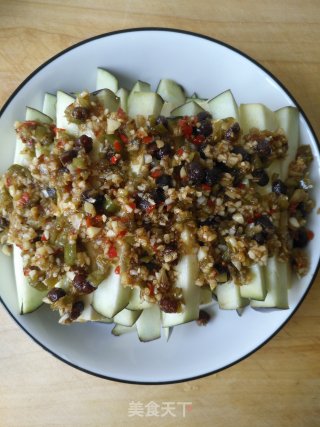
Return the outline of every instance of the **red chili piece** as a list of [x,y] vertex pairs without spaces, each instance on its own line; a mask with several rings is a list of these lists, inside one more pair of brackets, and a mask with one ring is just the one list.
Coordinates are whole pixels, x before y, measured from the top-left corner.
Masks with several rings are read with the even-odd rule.
[[150,292],[150,294],[149,294],[151,297],[154,296],[154,285],[152,283],[148,283],[147,286]]
[[24,192],[21,197],[20,200],[21,205],[23,205],[23,206],[27,204],[30,200],[30,198],[29,193],[25,192]]
[[144,144],[151,144],[149,143],[153,142],[153,137],[151,136],[147,136],[143,138],[142,141]]
[[87,217],[86,220],[86,225],[88,226],[101,227],[103,226],[103,222],[102,215],[96,215],[93,217]]
[[205,139],[206,138],[202,135],[199,135],[195,136],[192,140],[192,142],[196,145],[201,145]]
[[193,129],[191,125],[189,125],[186,119],[180,119],[178,123],[179,127],[180,126],[182,133],[185,137],[190,137],[192,134]]
[[202,186],[201,186],[204,191],[210,191],[211,190],[211,186],[208,184],[202,184]]
[[127,234],[127,230],[122,230],[124,231],[119,232],[117,236],[118,238],[122,238],[123,237]]
[[310,230],[307,231],[307,236],[308,240],[312,240],[314,237],[314,233]]
[[117,140],[115,140],[113,146],[114,144],[114,148],[117,153],[121,152],[122,148],[121,143]]
[[117,111],[117,113],[120,119],[126,119],[127,117],[127,115],[124,111],[124,110],[119,107]]
[[128,137],[124,134],[121,134],[119,135],[121,140],[122,140],[123,143],[127,144],[129,141]]
[[115,247],[114,246],[110,246],[109,251],[108,249],[108,254],[109,258],[116,258],[117,256],[117,251]]
[[158,169],[156,170],[152,172],[151,171],[151,175],[154,179],[155,178],[159,177],[162,173],[161,170]]
[[120,157],[119,153],[118,156],[112,156],[110,160],[111,164],[115,165],[119,162],[120,158]]
[[155,208],[155,205],[150,205],[146,210],[146,211],[149,215]]

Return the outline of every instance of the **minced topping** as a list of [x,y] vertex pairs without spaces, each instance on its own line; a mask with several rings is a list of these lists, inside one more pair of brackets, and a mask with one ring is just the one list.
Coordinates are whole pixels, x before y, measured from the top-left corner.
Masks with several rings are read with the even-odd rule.
[[[21,247],[25,275],[31,285],[39,289],[48,289],[48,299],[54,307],[69,312],[71,321],[79,316],[83,308],[79,296],[93,292],[109,272],[111,263],[115,266],[115,274],[124,275],[123,286],[139,287],[142,299],[157,303],[164,312],[178,312],[183,302],[181,289],[175,286],[177,264],[183,253],[198,253],[200,272],[195,285],[215,287],[232,279],[241,286],[250,280],[250,267],[254,264],[265,265],[270,255],[291,263],[299,277],[307,273],[308,259],[302,250],[314,235],[306,227],[306,218],[314,205],[309,195],[310,183],[308,171],[312,156],[309,146],[301,146],[289,168],[288,179],[284,182],[270,170],[273,162],[281,161],[288,148],[288,141],[281,128],[274,132],[253,129],[245,136],[235,119],[213,120],[209,113],[203,112],[193,117],[169,118],[154,116],[130,118],[120,108],[115,114],[105,110],[94,95],[83,92],[66,111],[67,118],[76,125],[78,136],[50,125],[32,121],[16,123],[16,131],[23,144],[22,154],[28,166],[12,165],[1,179],[0,198],[0,221],[1,243]],[[192,238],[187,241],[181,237],[186,229]],[[64,281],[64,289],[55,287],[59,281]]]

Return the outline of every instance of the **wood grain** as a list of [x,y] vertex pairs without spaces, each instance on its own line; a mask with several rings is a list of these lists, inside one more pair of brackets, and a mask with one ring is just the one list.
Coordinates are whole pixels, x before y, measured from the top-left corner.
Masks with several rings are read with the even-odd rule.
[[[251,357],[225,371],[203,379],[173,385],[153,386],[128,385],[95,378],[69,367],[42,350],[21,331],[4,309],[0,306],[0,427],[102,426],[143,425],[229,426],[246,427],[250,425],[261,427],[281,426],[300,427],[316,427],[320,425],[320,279],[318,278],[298,312],[275,338]],[[318,0],[221,1],[195,0],[184,1],[128,0],[90,2],[83,0],[44,0],[32,1],[0,0],[0,105],[4,102],[21,81],[40,64],[61,50],[85,38],[117,29],[145,26],[173,27],[202,33],[229,43],[245,52],[263,64],[285,84],[306,112],[316,132],[320,136],[320,9]],[[192,402],[192,409],[183,417],[177,410],[177,416],[153,417],[129,417],[128,411],[131,400],[144,402],[187,401]],[[196,55],[190,51],[190,57],[197,61]]]

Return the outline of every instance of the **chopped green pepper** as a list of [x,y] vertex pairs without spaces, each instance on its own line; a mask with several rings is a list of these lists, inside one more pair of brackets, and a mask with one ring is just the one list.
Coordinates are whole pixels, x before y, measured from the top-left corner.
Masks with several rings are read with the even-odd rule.
[[105,256],[100,254],[96,257],[95,262],[97,266],[97,267],[102,273],[106,273],[108,271],[109,267],[109,263],[105,257]]
[[85,159],[81,157],[77,157],[72,160],[72,166],[76,169],[86,169],[87,166],[86,163]]
[[116,213],[119,212],[120,208],[120,207],[117,202],[114,201],[107,197],[105,197],[106,201],[105,202],[105,207],[104,205],[105,211],[106,213],[111,215]]
[[168,118],[168,127],[171,132],[174,133],[175,128],[177,127],[179,118]]
[[54,287],[58,281],[58,278],[56,277],[50,277],[46,279],[45,280],[45,284],[48,289],[50,289]]
[[85,108],[89,108],[91,107],[89,95],[87,95],[83,97],[79,96],[77,99],[78,102],[80,106]]
[[27,276],[27,280],[30,286],[37,289],[37,290],[42,291],[46,289],[46,287],[44,283],[40,280],[42,273],[40,270],[32,270],[32,276],[31,274]]
[[37,149],[37,157],[40,157],[40,155],[49,156],[50,154],[50,147],[48,146],[44,146],[40,144],[37,144],[36,151]]
[[160,123],[155,126],[154,127],[155,132],[158,134],[162,135],[167,133],[168,131],[168,129],[161,123]]
[[114,142],[117,140],[119,140],[119,137],[114,134],[109,134],[105,135],[105,138],[112,147],[113,147]]
[[48,288],[44,285],[45,284],[39,281],[31,281],[29,278],[28,281],[29,285],[38,290],[39,291],[43,291],[47,289]]
[[65,263],[69,266],[71,266],[75,263],[76,259],[77,250],[75,241],[67,241],[64,247],[64,259]]
[[157,120],[156,116],[152,115],[149,115],[148,118],[150,125],[151,128],[155,126],[156,124],[156,120]]
[[104,271],[99,270],[95,270],[88,275],[87,279],[92,285],[96,287],[106,278],[108,274]]
[[30,178],[30,179],[32,178],[31,173],[27,168],[18,164],[14,164],[10,166],[6,173],[6,175],[13,176],[13,175],[17,175],[21,177]]

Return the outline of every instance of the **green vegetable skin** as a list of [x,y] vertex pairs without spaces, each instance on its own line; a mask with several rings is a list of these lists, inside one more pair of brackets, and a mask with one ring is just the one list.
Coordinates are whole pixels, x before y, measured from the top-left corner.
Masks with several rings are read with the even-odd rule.
[[[197,114],[205,109],[211,113],[214,119],[233,117],[240,121],[241,126],[247,129],[254,126],[265,128],[276,125],[284,128],[288,133],[290,146],[288,157],[291,158],[298,144],[298,113],[294,107],[284,107],[275,114],[260,104],[242,105],[239,110],[230,89],[211,99],[207,100],[195,97],[187,99],[181,86],[171,80],[165,79],[161,80],[156,93],[151,91],[151,87],[148,83],[137,81],[130,92],[120,87],[117,78],[105,69],[98,69],[97,84],[98,96],[105,107],[115,111],[120,105],[123,110],[134,116],[138,114],[156,117],[160,114],[175,116]],[[210,303],[212,295],[209,289],[201,291],[194,284],[198,269],[197,257],[186,255],[178,264],[177,269],[179,273],[178,282],[183,279],[183,292],[186,302],[184,312],[179,314],[160,313],[159,307],[141,300],[138,288],[133,289],[123,288],[121,276],[125,273],[125,262],[121,267],[121,274],[116,274],[113,268],[102,274],[91,273],[92,283],[99,288],[84,299],[85,309],[80,317],[80,321],[91,321],[117,322],[112,332],[117,336],[136,330],[141,341],[148,341],[159,338],[162,330],[167,340],[173,327],[171,326],[197,319],[201,303]],[[255,266],[254,280],[241,289],[231,281],[218,286],[216,293],[220,308],[237,309],[251,303],[251,306],[286,307],[287,291],[286,286],[279,287],[274,278],[283,277],[284,269],[279,267],[274,259],[269,274],[268,270]],[[72,134],[78,135],[78,129],[76,125],[67,121],[64,111],[75,98],[59,90],[56,95],[45,94],[43,109],[46,115],[29,107],[27,111],[28,119],[42,121],[49,124],[52,118],[59,128],[64,128]],[[41,303],[44,294],[31,288],[23,277],[21,263],[16,262],[20,254],[14,251],[19,302],[23,313],[36,309]],[[68,241],[64,247],[65,262],[70,266],[74,263],[76,255],[76,244]],[[107,214],[115,214],[119,209],[118,203],[106,198],[105,209]],[[21,141],[17,141],[15,163],[23,164],[24,160],[21,154]],[[137,158],[131,169],[138,173],[144,158]],[[289,160],[285,160],[282,172],[287,169]],[[83,166],[74,159],[74,166],[79,168]],[[109,135],[106,137],[114,142],[114,135]],[[190,238],[187,231],[185,238]]]

